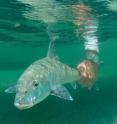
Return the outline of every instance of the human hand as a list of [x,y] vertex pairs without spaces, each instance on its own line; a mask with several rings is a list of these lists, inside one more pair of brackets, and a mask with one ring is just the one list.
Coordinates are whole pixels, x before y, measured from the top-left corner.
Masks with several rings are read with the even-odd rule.
[[96,77],[97,65],[89,60],[85,60],[82,62],[78,65],[77,64],[77,69],[80,75],[80,82],[79,82],[82,87],[87,87],[85,88],[91,89],[96,79]]

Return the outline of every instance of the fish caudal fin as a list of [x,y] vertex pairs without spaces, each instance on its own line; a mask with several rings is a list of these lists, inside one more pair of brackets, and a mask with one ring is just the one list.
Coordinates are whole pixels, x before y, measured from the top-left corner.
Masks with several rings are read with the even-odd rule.
[[56,89],[51,91],[51,95],[53,95],[63,99],[73,101],[73,99],[68,90],[66,90],[68,89],[63,86],[61,86]]

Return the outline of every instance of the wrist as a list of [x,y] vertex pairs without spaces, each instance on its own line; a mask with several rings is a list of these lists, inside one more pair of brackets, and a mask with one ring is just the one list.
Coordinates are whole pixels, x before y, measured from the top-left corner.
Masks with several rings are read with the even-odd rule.
[[92,62],[97,65],[99,64],[99,57],[97,52],[92,50],[87,50],[86,53],[86,59],[91,61]]

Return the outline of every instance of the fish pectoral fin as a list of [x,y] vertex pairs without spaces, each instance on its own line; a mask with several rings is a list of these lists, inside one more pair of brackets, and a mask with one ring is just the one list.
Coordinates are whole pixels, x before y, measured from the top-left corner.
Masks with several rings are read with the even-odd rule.
[[7,93],[16,93],[17,92],[17,88],[16,87],[18,86],[14,85],[12,86],[11,86],[4,91]]
[[63,99],[73,101],[73,99],[66,87],[62,86],[61,86],[56,89],[51,91],[51,95],[53,95]]

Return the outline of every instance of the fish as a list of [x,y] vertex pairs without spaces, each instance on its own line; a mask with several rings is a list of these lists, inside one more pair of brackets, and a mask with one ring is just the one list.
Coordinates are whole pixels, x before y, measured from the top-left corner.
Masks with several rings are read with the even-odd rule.
[[20,77],[16,84],[12,86],[5,90],[5,92],[10,93],[16,93],[14,103],[15,107],[19,109],[20,110],[28,109],[41,102],[45,99],[50,95],[53,95],[63,99],[73,101],[73,98],[68,90],[64,85],[64,84],[69,83],[75,88],[76,88],[76,83],[73,83],[77,81],[78,81],[80,77],[78,71],[75,69],[63,63],[59,60],[58,56],[54,55],[53,48],[53,42],[50,42],[48,50],[47,56],[32,63],[23,73]]

